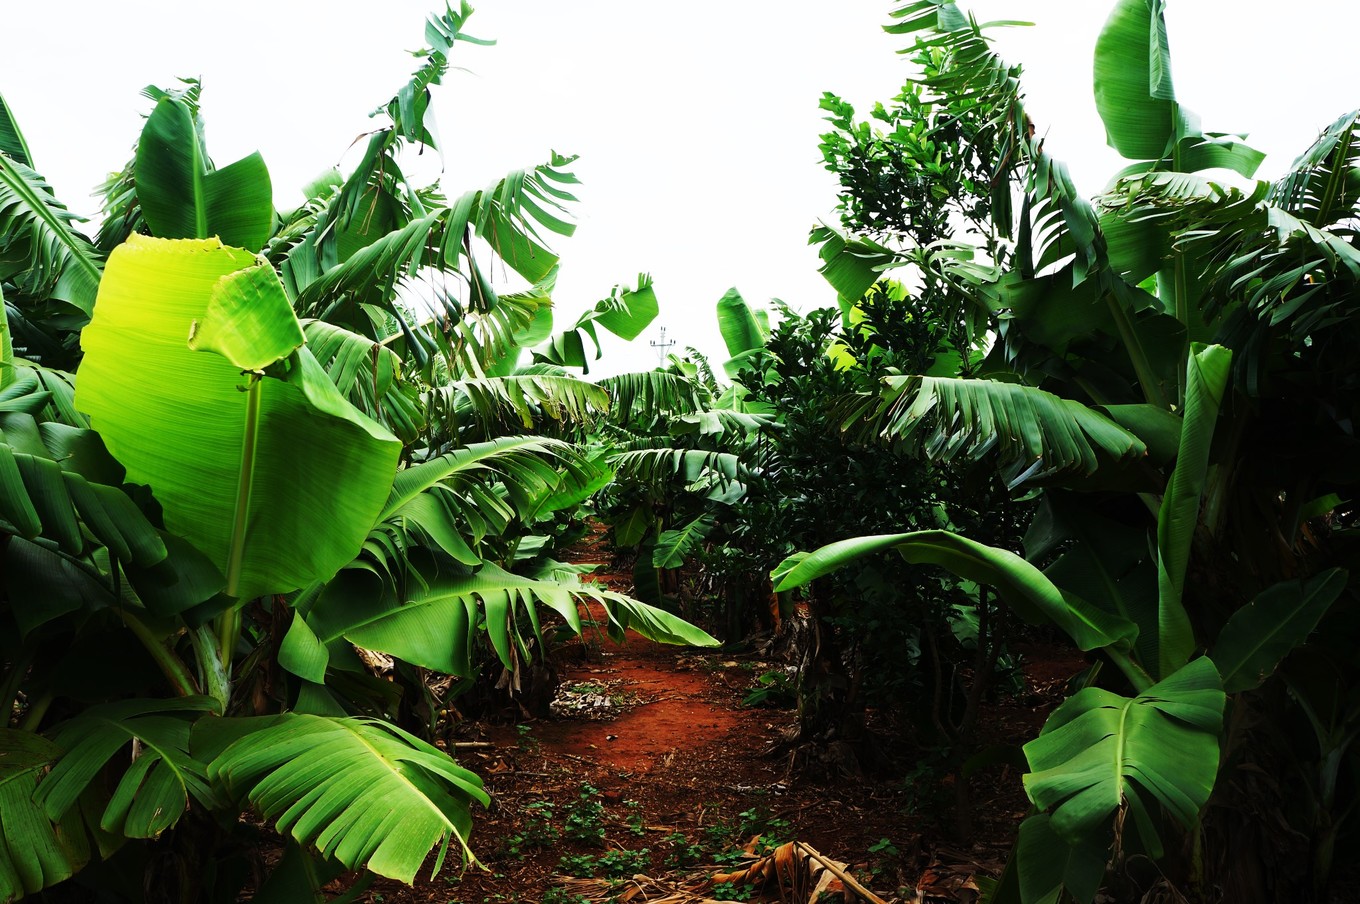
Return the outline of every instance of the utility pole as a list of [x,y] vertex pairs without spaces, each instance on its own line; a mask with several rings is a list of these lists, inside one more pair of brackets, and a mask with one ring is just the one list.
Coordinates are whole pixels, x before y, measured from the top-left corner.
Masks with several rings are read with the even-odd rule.
[[667,353],[669,349],[677,345],[676,340],[666,341],[666,329],[663,325],[660,329],[660,337],[659,341],[654,340],[649,342],[650,346],[657,350],[658,360],[658,367],[664,366]]

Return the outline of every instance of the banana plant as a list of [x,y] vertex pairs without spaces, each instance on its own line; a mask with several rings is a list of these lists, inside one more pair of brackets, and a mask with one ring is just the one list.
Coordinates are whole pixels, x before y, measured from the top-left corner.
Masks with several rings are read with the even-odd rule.
[[[993,203],[990,216],[1007,220],[985,233],[1014,238],[966,251],[908,220],[913,247],[899,249],[867,237],[821,232],[827,276],[851,302],[873,272],[913,265],[965,294],[964,303],[996,320],[993,351],[969,380],[922,374],[887,377],[883,389],[843,403],[845,427],[935,459],[995,463],[1013,486],[1040,492],[1040,513],[1026,541],[1027,561],[1006,551],[976,549],[960,536],[916,533],[845,541],[780,566],[780,587],[791,588],[870,551],[896,547],[908,561],[934,563],[995,586],[1017,613],[1056,624],[1120,671],[1114,689],[1084,689],[1054,713],[1040,738],[1025,747],[1032,771],[1025,786],[1038,811],[1025,822],[996,901],[1092,900],[1107,876],[1122,882],[1125,850],[1162,860],[1173,882],[1232,881],[1203,873],[1229,809],[1209,806],[1214,789],[1242,780],[1231,764],[1252,756],[1251,739],[1233,728],[1258,707],[1253,694],[1284,684],[1305,708],[1317,686],[1301,680],[1306,656],[1292,655],[1335,606],[1353,606],[1339,535],[1349,529],[1350,474],[1337,468],[1355,398],[1332,381],[1346,367],[1333,354],[1351,336],[1355,267],[1353,113],[1338,119],[1280,182],[1242,190],[1219,185],[1203,172],[1220,166],[1249,179],[1262,157],[1237,136],[1207,132],[1175,97],[1161,0],[1118,0],[1095,48],[1094,90],[1110,144],[1131,162],[1094,204],[1082,198],[1025,113],[1017,71],[992,52],[980,26],[947,0],[920,0],[899,5],[890,32],[916,35],[922,102],[941,108],[935,123],[963,122],[990,145],[991,185],[1010,184],[1014,203]],[[1298,837],[1314,837],[1312,880],[1321,888],[1337,835],[1319,807]],[[1322,729],[1316,755],[1300,749],[1299,762],[1348,756],[1344,733]],[[1343,812],[1330,771],[1305,769],[1301,782]]]
[[[423,65],[394,99],[355,176],[321,181],[302,210],[278,218],[264,164],[256,154],[220,169],[208,157],[198,116],[199,86],[146,93],[156,102],[130,165],[107,184],[106,217],[97,247],[81,236],[35,171],[21,131],[0,101],[0,295],[15,314],[0,321],[0,552],[7,567],[0,605],[0,823],[0,901],[15,900],[69,879],[107,886],[107,861],[121,846],[181,832],[187,846],[252,809],[286,837],[286,854],[260,899],[319,900],[319,887],[343,869],[410,882],[432,848],[468,859],[473,806],[487,801],[480,779],[443,752],[392,723],[396,702],[373,706],[353,673],[354,639],[410,656],[410,666],[457,667],[470,679],[473,643],[483,631],[503,661],[523,661],[545,604],[580,629],[576,600],[602,599],[618,637],[628,628],[668,642],[713,644],[701,631],[633,600],[561,579],[562,569],[513,575],[517,546],[540,517],[586,498],[608,475],[568,443],[529,436],[472,444],[431,417],[439,374],[467,376],[461,394],[488,424],[493,411],[568,419],[597,416],[608,403],[602,390],[541,373],[489,383],[532,337],[544,338],[553,263],[531,225],[570,231],[551,211],[570,199],[566,157],[443,205],[437,189],[411,190],[395,164],[402,143],[431,142],[428,87],[442,76],[469,9],[466,5],[430,19]],[[433,265],[466,279],[477,299],[465,308],[447,298],[414,316],[402,306],[395,284]],[[506,254],[536,288],[497,296],[476,261]],[[433,657],[381,629],[413,619],[422,626],[455,623]],[[207,896],[211,873],[190,855],[178,875],[151,877]],[[284,668],[272,696],[260,678],[275,657]],[[348,595],[367,578],[378,578],[375,594]]]

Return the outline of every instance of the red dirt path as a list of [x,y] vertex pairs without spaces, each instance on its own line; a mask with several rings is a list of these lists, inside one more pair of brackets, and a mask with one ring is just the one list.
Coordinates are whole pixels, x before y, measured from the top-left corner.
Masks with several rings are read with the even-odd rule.
[[[774,822],[783,842],[797,837],[835,859],[862,866],[864,880],[886,897],[913,889],[927,867],[966,874],[998,870],[1026,805],[1016,773],[1000,766],[973,779],[978,828],[973,839],[951,839],[913,806],[921,791],[899,776],[863,777],[826,785],[801,782],[786,774],[786,760],[764,754],[795,718],[791,711],[744,708],[742,700],[762,670],[776,666],[717,652],[663,646],[632,636],[624,647],[596,639],[570,642],[556,657],[562,682],[604,691],[619,702],[607,719],[561,718],[519,724],[462,724],[458,740],[488,743],[494,747],[460,751],[459,762],[482,775],[494,800],[490,812],[476,814],[472,845],[486,869],[462,873],[447,865],[439,877],[421,879],[413,890],[382,880],[358,900],[391,904],[465,904],[543,900],[563,857],[645,849],[649,875],[660,875],[673,865],[679,834],[711,855],[727,845],[744,843],[736,834],[744,813]],[[991,737],[1019,744],[1035,735],[1047,712],[1061,698],[1062,682],[1081,666],[1080,659],[1060,650],[1031,649],[1030,694],[988,710],[985,729]],[[598,790],[586,796],[603,804],[604,846],[544,837],[543,805],[552,806],[557,827],[581,804],[583,785]],[[598,537],[573,558],[579,561],[609,561]],[[630,589],[628,577],[605,573],[596,578],[618,590]],[[890,841],[893,849],[867,853],[882,838]],[[603,612],[589,613],[602,623]]]

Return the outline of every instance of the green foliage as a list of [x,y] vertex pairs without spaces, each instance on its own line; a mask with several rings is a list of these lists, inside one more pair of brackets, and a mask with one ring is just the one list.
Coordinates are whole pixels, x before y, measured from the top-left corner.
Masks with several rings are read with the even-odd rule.
[[794,680],[786,670],[767,671],[756,678],[754,688],[743,698],[742,705],[747,706],[768,706],[778,708],[785,708],[797,703],[797,689]]
[[565,809],[562,829],[564,837],[570,840],[598,846],[603,846],[605,833],[604,822],[604,807],[599,795],[599,790],[590,785],[583,783],[580,789],[577,801]]
[[[1357,401],[1353,378],[1332,352],[1354,327],[1355,215],[1353,113],[1339,118],[1278,182],[1242,190],[1218,185],[1199,171],[1222,166],[1250,178],[1262,156],[1233,137],[1204,132],[1173,92],[1163,3],[1119,0],[1095,47],[1095,98],[1111,146],[1134,161],[1094,204],[1082,199],[1025,114],[1017,69],[997,58],[981,28],[948,0],[900,3],[891,32],[913,36],[919,74],[896,104],[911,115],[874,112],[896,132],[857,125],[847,104],[827,99],[837,133],[824,140],[828,164],[842,175],[845,234],[814,232],[848,320],[866,271],[911,266],[931,310],[963,311],[975,323],[999,315],[993,348],[980,363],[963,354],[957,375],[913,367],[839,405],[844,427],[927,459],[1000,464],[1010,487],[1036,488],[1041,507],[1025,541],[1026,559],[943,535],[920,531],[847,540],[789,560],[775,572],[784,588],[886,547],[991,586],[1021,615],[1053,623],[1119,668],[1062,705],[1030,746],[1026,788],[1040,812],[1026,820],[997,901],[1093,900],[1110,861],[1127,897],[1144,893],[1130,853],[1161,859],[1166,878],[1192,898],[1213,886],[1231,897],[1256,893],[1227,868],[1241,801],[1254,795],[1294,814],[1293,828],[1252,856],[1265,857],[1308,837],[1274,879],[1304,895],[1321,893],[1354,791],[1329,764],[1356,755],[1349,740],[1299,742],[1298,725],[1226,731],[1225,708],[1237,719],[1285,693],[1312,713],[1313,670],[1339,675],[1326,628],[1353,621],[1355,600],[1347,585],[1354,471],[1341,466]],[[933,185],[901,162],[920,154],[941,124],[976,129],[980,171],[989,174],[989,203],[973,235],[958,214],[932,222],[919,211]],[[1316,806],[1296,809],[1248,778],[1238,764],[1284,757]],[[900,235],[887,235],[880,224],[897,206]],[[1169,854],[1194,847],[1194,870]]]
[[671,869],[679,869],[692,866],[704,860],[705,856],[705,849],[700,845],[691,841],[684,833],[675,832],[663,837],[662,841],[670,847],[664,864]]
[[[134,482],[150,485],[164,512],[166,527],[209,555],[228,581],[226,593],[243,602],[267,592],[290,591],[327,578],[355,557],[385,498],[397,465],[400,442],[347,404],[305,348],[303,334],[272,271],[241,250],[226,247],[215,239],[174,241],[137,237],[114,253],[101,288],[97,315],[81,336],[85,353],[76,401]],[[129,389],[145,379],[154,381],[161,391],[142,396],[139,406],[127,405]],[[184,341],[197,323],[200,352]],[[220,329],[238,345],[212,344]],[[145,427],[149,421],[166,425],[153,434]],[[347,476],[344,492],[336,492],[339,474]],[[242,379],[242,369],[267,374]],[[173,284],[163,278],[168,271],[179,275]],[[304,460],[296,454],[299,447],[311,450]]]
[[[103,186],[104,219],[96,244],[83,237],[40,176],[9,108],[0,100],[0,548],[5,574],[0,596],[0,820],[0,901],[39,893],[89,867],[89,883],[102,881],[117,850],[153,840],[174,856],[118,855],[130,888],[179,888],[185,900],[234,900],[254,849],[246,809],[288,838],[284,856],[256,892],[258,901],[320,900],[321,887],[347,871],[362,876],[351,897],[377,874],[409,883],[434,849],[437,872],[452,842],[466,862],[473,805],[488,802],[479,778],[399,722],[438,723],[440,705],[423,669],[456,670],[464,693],[489,660],[512,671],[514,689],[544,640],[538,607],[546,605],[579,633],[579,599],[604,602],[615,638],[630,628],[664,642],[717,642],[672,614],[580,582],[578,569],[550,558],[584,501],[614,475],[601,458],[564,439],[502,434],[541,429],[566,436],[610,410],[608,393],[549,366],[517,371],[522,352],[549,336],[553,255],[539,230],[565,235],[571,158],[559,157],[448,201],[439,184],[416,188],[401,170],[401,149],[412,142],[436,148],[428,91],[447,72],[455,43],[471,10],[465,3],[430,18],[418,69],[384,106],[355,171],[318,179],[302,208],[277,216],[267,170],[257,154],[218,169],[204,146],[198,82],[144,92],[154,103],[131,162]],[[634,336],[656,312],[649,280],[594,318],[609,331]],[[602,842],[601,805],[584,797],[561,830]],[[416,301],[401,288],[407,276],[464,282],[466,306],[447,291]],[[485,275],[498,260],[529,281],[530,290],[499,294]],[[353,643],[398,654],[388,677],[370,674]],[[557,832],[550,810],[534,819],[520,845],[546,844]]]
[[636,850],[614,849],[599,855],[566,855],[559,860],[558,871],[565,875],[580,877],[596,877],[614,880],[628,879],[637,874],[647,872],[650,860],[650,851],[647,847]]
[[522,856],[527,849],[549,847],[561,837],[561,832],[556,823],[553,804],[546,801],[538,801],[525,806],[526,816],[520,830],[507,839],[507,851],[513,856]]
[[148,119],[137,147],[135,170],[137,194],[142,214],[152,233],[163,238],[205,239],[215,235],[225,244],[256,252],[263,246],[273,227],[274,214],[271,182],[264,162],[257,152],[218,170],[212,166],[201,143],[195,111],[180,98],[162,94]]
[[756,892],[755,886],[750,884],[740,884],[733,882],[715,883],[710,891],[714,900],[723,901],[750,901]]

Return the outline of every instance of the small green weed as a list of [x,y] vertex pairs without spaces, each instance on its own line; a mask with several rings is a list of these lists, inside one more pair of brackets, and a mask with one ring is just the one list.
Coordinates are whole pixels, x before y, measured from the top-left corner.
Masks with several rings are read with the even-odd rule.
[[603,846],[605,835],[604,822],[604,807],[599,798],[599,790],[587,783],[582,783],[578,801],[569,808],[565,815],[563,834],[568,839],[598,846]]
[[755,686],[742,701],[743,705],[751,707],[764,706],[779,708],[788,708],[797,703],[797,688],[795,680],[785,670],[774,670],[763,673],[755,679]]
[[563,875],[579,877],[594,877],[597,863],[595,856],[588,854],[564,855],[559,861],[558,870]]
[[675,832],[664,837],[662,841],[669,845],[669,852],[665,862],[668,869],[675,869],[693,865],[703,860],[705,856],[704,848],[700,845],[691,842],[687,836],[680,832]]
[[605,878],[614,879],[623,879],[648,870],[650,855],[650,848],[642,848],[635,851],[621,850],[613,850],[601,855],[598,859],[599,867]]
[[586,878],[624,879],[641,872],[645,872],[649,865],[650,849],[643,848],[635,851],[623,850],[611,850],[597,856],[586,854],[565,856],[560,859],[558,869],[562,874]]
[[646,835],[646,830],[640,810],[640,804],[636,801],[628,800],[623,803],[630,811],[624,819],[632,835],[639,837]]
[[520,830],[510,835],[505,842],[505,854],[517,858],[522,858],[529,849],[549,847],[559,839],[562,834],[555,824],[553,804],[547,801],[538,801],[525,806],[526,817]]
[[790,833],[790,823],[785,819],[763,814],[759,809],[753,808],[738,814],[740,821],[738,831],[739,837],[744,839],[759,835],[755,850],[758,855],[768,854],[787,840]]
[[721,901],[750,901],[756,889],[754,885],[748,884],[739,884],[732,882],[714,884],[712,891],[713,899]]
[[878,879],[888,871],[890,862],[898,858],[901,854],[888,837],[881,837],[878,841],[868,847],[868,853],[874,856],[876,860],[870,871],[873,878]]

